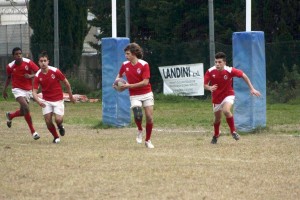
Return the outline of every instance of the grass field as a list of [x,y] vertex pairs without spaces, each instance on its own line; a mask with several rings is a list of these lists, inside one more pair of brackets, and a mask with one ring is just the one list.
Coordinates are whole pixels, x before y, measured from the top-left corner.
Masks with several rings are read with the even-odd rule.
[[52,137],[47,130],[42,117],[40,108],[34,102],[30,106],[35,127],[42,137],[35,142],[31,137],[23,118],[14,119],[12,128],[6,128],[5,112],[15,110],[19,105],[14,102],[0,101],[0,126],[1,130],[0,151],[0,199],[131,199],[234,199],[299,199],[300,193],[300,127],[299,123],[300,115],[300,104],[273,104],[267,106],[267,128],[250,134],[241,134],[241,140],[236,142],[228,134],[227,124],[222,124],[222,134],[217,145],[210,145],[212,129],[212,117],[210,101],[204,100],[195,100],[177,101],[173,99],[157,99],[155,109],[155,125],[152,138],[155,149],[147,149],[142,145],[136,144],[135,139],[136,130],[133,124],[126,128],[106,128],[101,123],[101,103],[90,103],[66,104],[66,111],[65,122],[66,134],[60,144],[52,144]]

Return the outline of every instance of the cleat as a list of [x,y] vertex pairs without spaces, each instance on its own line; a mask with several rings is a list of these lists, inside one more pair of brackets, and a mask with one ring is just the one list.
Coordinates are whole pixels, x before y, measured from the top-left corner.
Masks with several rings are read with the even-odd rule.
[[239,140],[240,138],[239,134],[235,132],[234,133],[233,131],[232,136],[235,140]]
[[64,126],[60,126],[62,127],[58,127],[60,135],[63,136],[65,135],[65,131]]
[[56,143],[60,143],[60,138],[54,138],[53,141],[53,143],[58,144]]
[[153,149],[154,147],[154,146],[151,142],[150,140],[149,140],[145,142],[145,146],[148,148]]
[[38,133],[36,132],[35,131],[32,135],[32,136],[34,140],[38,140],[40,137]]
[[140,144],[142,143],[142,131],[138,131],[137,135],[136,140],[137,143]]
[[211,141],[211,144],[217,144],[217,141],[218,137],[214,136],[213,137]]
[[6,112],[7,124],[8,128],[11,128],[12,124],[12,121],[9,116],[11,114],[8,112]]

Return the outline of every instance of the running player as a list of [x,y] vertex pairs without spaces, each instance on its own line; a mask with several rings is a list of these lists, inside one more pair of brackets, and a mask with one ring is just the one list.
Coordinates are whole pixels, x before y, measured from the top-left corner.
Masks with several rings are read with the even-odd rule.
[[227,123],[230,129],[232,137],[236,140],[240,140],[240,137],[236,130],[234,122],[233,114],[231,113],[231,109],[234,103],[235,96],[234,95],[234,90],[232,86],[234,77],[243,78],[249,88],[252,95],[259,96],[261,95],[260,92],[255,89],[246,74],[242,71],[237,69],[233,67],[226,66],[226,54],[222,52],[218,52],[215,56],[215,66],[209,68],[205,74],[204,79],[204,89],[211,91],[212,95],[212,99],[214,116],[214,134],[211,143],[216,144],[220,133],[219,129],[221,121],[222,113],[225,115]]
[[[54,138],[53,143],[60,143],[60,138],[57,132],[52,118],[54,113],[55,118],[55,122],[61,136],[65,136],[65,130],[63,124],[64,108],[63,91],[60,82],[64,83],[69,96],[71,102],[75,103],[75,99],[73,97],[70,84],[66,78],[59,69],[55,68],[56,67],[49,66],[49,60],[48,56],[46,52],[42,52],[39,56],[39,64],[41,68],[36,74],[34,79],[33,92],[33,96],[36,101],[42,108],[42,112],[48,129]],[[40,85],[41,85],[42,97],[43,98],[39,98],[37,93]]]
[[39,134],[35,130],[33,126],[32,120],[29,108],[30,97],[32,97],[32,79],[39,68],[34,62],[27,58],[23,58],[22,53],[22,49],[16,46],[12,51],[12,53],[14,60],[6,66],[7,78],[3,90],[2,94],[4,99],[8,99],[7,88],[11,81],[12,83],[12,92],[16,100],[20,104],[20,108],[13,112],[6,112],[7,125],[10,129],[12,125],[12,120],[16,117],[24,116],[25,120],[27,123],[31,133],[32,137],[36,140],[40,138]]

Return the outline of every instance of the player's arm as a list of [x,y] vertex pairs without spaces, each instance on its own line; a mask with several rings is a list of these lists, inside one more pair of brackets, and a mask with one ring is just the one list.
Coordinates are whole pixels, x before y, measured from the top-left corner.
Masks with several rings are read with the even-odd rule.
[[28,79],[30,79],[34,78],[35,74],[36,73],[31,73],[33,74],[24,74],[24,77]]
[[118,73],[115,79],[116,80],[120,78],[122,78],[122,75],[121,77]]
[[46,105],[42,102],[38,96],[37,91],[38,93],[39,88],[39,84],[38,79],[36,76],[33,81],[33,87],[32,92],[33,98],[40,106],[44,108]]
[[216,85],[218,84],[212,85],[212,86],[208,84],[204,84],[204,89],[208,90],[212,92],[216,90],[218,86]]
[[122,86],[122,88],[126,89],[129,88],[136,88],[143,87],[149,84],[149,79],[143,79],[143,80],[137,83],[131,84],[127,83]]
[[206,72],[204,78],[204,89],[209,90],[211,92],[215,91],[217,89],[218,85],[216,84],[211,86],[210,84],[210,80],[208,72]]
[[[117,75],[114,82],[118,79],[121,78],[123,78],[119,76],[121,75],[118,74]],[[113,82],[112,87],[116,89],[116,87],[114,83]]]
[[75,99],[73,96],[70,83],[69,82],[66,77],[62,82],[64,83],[66,89],[68,94],[69,94],[70,101],[73,103],[75,103],[76,100]]
[[3,89],[2,95],[4,99],[7,99],[8,97],[7,92],[7,88],[11,81],[11,74],[7,74],[7,76]]
[[250,92],[252,95],[259,96],[261,95],[260,92],[255,89],[252,84],[250,80],[246,74],[244,72],[242,76],[242,77],[248,86],[250,90]]
[[[124,70],[124,66],[123,63],[119,71],[119,72],[116,77],[114,82],[116,82],[116,80],[123,77]],[[116,88],[116,87],[114,83],[113,82],[112,86],[115,90]]]
[[37,91],[38,93],[38,88],[36,89],[37,88],[33,88],[32,93],[34,99],[40,106],[44,108],[46,105],[42,102],[41,102],[39,97],[38,96]]
[[35,74],[39,69],[39,67],[32,61],[31,61],[28,63],[31,69],[32,69],[32,73],[30,74],[25,73],[27,74],[24,74],[24,76],[25,78],[30,79],[34,78]]

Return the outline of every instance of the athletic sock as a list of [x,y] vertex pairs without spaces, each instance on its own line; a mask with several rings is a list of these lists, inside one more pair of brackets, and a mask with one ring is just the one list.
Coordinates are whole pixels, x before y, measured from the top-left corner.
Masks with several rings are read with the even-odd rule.
[[217,122],[219,123],[214,123],[214,135],[215,137],[219,137],[220,131],[219,132],[220,124],[222,122]]
[[234,123],[234,120],[233,115],[232,117],[226,118],[227,123],[229,126],[231,133],[235,132],[236,131]]
[[145,141],[146,141],[150,140],[153,126],[153,123],[147,123],[146,126],[146,136]]
[[135,121],[135,122],[137,126],[139,131],[142,131],[143,130],[142,125],[142,121],[136,120]]
[[10,120],[11,120],[16,117],[20,117],[21,115],[21,114],[20,110],[16,110],[15,112],[10,112],[9,114]]
[[59,136],[54,125],[49,126],[51,127],[47,126],[47,127],[50,132],[53,136],[55,138],[59,138]]
[[32,119],[29,111],[28,113],[24,115],[24,117],[27,123],[29,128],[30,128],[31,133],[32,135],[35,131],[35,129],[33,127]]

